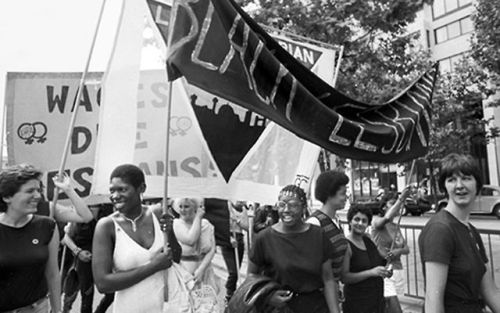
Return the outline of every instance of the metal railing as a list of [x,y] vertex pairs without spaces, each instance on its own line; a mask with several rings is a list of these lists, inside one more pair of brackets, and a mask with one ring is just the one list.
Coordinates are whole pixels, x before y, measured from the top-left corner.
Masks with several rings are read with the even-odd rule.
[[[408,246],[410,250],[409,254],[402,257],[401,259],[405,273],[406,281],[405,295],[412,298],[424,299],[425,294],[424,287],[424,279],[423,270],[418,243],[418,238],[424,226],[401,224],[401,231],[407,241]],[[500,259],[500,230],[496,230],[478,229],[482,239],[488,259],[488,264],[493,280],[496,282],[497,286],[500,285],[500,267],[494,262]],[[341,223],[343,227],[347,227],[347,222],[342,219]]]

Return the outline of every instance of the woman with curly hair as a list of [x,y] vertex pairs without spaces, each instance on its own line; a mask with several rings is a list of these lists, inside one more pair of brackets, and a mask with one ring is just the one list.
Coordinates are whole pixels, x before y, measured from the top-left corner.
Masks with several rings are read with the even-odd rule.
[[[174,201],[173,208],[180,216],[173,221],[173,230],[182,249],[180,263],[172,266],[168,273],[169,299],[165,312],[194,312],[198,313],[205,312],[217,313],[223,311],[223,297],[224,291],[220,280],[215,274],[212,265],[212,260],[215,254],[215,243],[214,226],[207,220],[203,218],[205,211],[202,199],[188,198],[179,198]],[[187,294],[191,301],[187,301]]]
[[384,308],[383,279],[392,276],[392,272],[385,267],[386,260],[380,255],[376,245],[367,235],[366,230],[372,219],[372,213],[370,209],[359,205],[352,205],[349,210],[347,216],[350,232],[347,237],[349,243],[343,266],[342,280],[345,284],[344,289],[345,301],[343,304],[343,313],[384,313]]

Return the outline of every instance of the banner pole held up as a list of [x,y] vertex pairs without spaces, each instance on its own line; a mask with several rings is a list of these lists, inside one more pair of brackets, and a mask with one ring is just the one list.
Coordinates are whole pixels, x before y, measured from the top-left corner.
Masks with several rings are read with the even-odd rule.
[[[168,206],[168,185],[169,179],[168,166],[169,162],[170,140],[170,124],[173,89],[173,83],[169,78],[166,119],[165,149],[164,164],[164,183],[162,213],[165,218],[169,219],[168,225],[171,226],[164,230],[164,250],[166,251],[169,247],[168,231],[173,231],[173,229],[167,229],[173,227],[172,223],[172,216],[169,217]],[[168,28],[167,47],[167,56],[168,54],[168,50],[171,46],[173,34],[173,29],[177,7],[176,0],[173,0],[171,6]],[[168,272],[164,270],[164,300],[168,302]]]
[[[57,179],[62,182],[63,178],[63,174],[72,137],[72,133],[76,119],[79,106],[79,103],[87,74],[95,45],[98,33],[102,19],[105,6],[106,0],[103,0],[100,10],[95,30],[93,36],[91,44],[89,53],[87,59],[84,70],[81,77],[77,93],[75,100],[74,107],[71,117],[66,138]],[[54,211],[59,195],[59,189],[57,186],[54,191],[52,202],[51,212],[55,212]]]
[[[396,230],[394,238],[391,244],[390,250],[388,251],[392,251],[394,248],[397,237],[400,231],[400,225],[402,217],[401,207],[399,210],[400,211],[399,214],[398,220],[396,226]],[[415,158],[412,162],[410,171],[410,175],[407,178],[406,183],[407,187],[411,180],[413,173],[416,161]],[[404,202],[400,205],[404,206]]]

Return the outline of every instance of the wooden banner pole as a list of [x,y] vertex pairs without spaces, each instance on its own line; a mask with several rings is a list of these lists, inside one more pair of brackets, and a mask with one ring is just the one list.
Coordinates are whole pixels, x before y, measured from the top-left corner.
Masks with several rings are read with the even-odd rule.
[[[388,251],[392,251],[394,248],[398,234],[400,233],[400,225],[402,217],[401,211],[401,207],[399,210],[399,214],[398,221],[397,220],[395,235],[391,244],[390,250]],[[407,177],[406,182],[407,187],[408,185],[411,181],[411,177],[413,176],[413,172],[415,167],[416,160],[414,159],[412,162],[410,171],[410,175]],[[404,206],[404,202],[400,205]]]
[[[76,119],[79,106],[79,103],[87,74],[94,49],[98,33],[102,19],[106,1],[107,0],[103,0],[100,11],[90,48],[84,70],[81,77],[75,101],[73,110],[70,121],[62,155],[57,179],[62,182],[63,178],[63,175],[69,150],[71,142],[73,129],[75,124]],[[51,211],[53,213],[59,196],[59,189],[57,186],[54,191],[52,202]]]

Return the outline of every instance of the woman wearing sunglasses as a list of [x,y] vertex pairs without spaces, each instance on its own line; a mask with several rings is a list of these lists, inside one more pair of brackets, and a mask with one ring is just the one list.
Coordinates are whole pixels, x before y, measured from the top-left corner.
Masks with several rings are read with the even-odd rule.
[[304,216],[307,205],[305,192],[299,187],[294,185],[288,185],[281,190],[277,204],[279,219],[278,223],[260,232],[257,236],[252,250],[250,254],[249,269],[249,274],[263,274],[271,278],[282,286],[282,289],[275,291],[269,298],[269,304],[275,307],[294,312],[322,313],[331,312],[340,312],[333,299],[334,281],[330,259],[332,250],[331,243],[321,229],[317,226],[305,223]]

